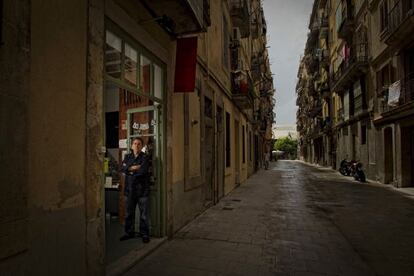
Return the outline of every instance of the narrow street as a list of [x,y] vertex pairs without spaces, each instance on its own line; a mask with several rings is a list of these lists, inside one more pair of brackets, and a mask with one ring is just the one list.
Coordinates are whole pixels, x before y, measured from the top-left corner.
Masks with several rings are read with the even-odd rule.
[[181,230],[175,238],[162,246],[131,269],[126,276],[136,275],[414,275],[414,262],[413,258],[414,242],[414,201],[400,193],[375,184],[360,184],[331,170],[313,167],[297,161],[278,161],[271,164],[270,170],[258,172],[244,184]]

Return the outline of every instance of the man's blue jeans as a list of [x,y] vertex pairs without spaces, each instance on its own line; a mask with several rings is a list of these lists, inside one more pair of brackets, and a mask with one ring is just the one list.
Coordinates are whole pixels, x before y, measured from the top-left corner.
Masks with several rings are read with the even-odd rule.
[[129,192],[127,196],[126,204],[127,204],[126,212],[125,227],[125,234],[132,236],[135,234],[135,212],[137,204],[139,208],[140,214],[140,222],[139,231],[140,235],[144,238],[149,237],[149,196],[143,197],[139,197],[135,192]]

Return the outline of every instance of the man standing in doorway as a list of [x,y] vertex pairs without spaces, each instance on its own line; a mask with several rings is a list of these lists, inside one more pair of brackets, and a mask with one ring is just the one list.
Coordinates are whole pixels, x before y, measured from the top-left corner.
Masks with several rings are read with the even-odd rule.
[[148,159],[146,155],[142,150],[144,142],[141,138],[133,138],[131,148],[131,153],[127,154],[123,160],[121,169],[125,176],[125,183],[124,194],[126,197],[126,206],[125,231],[125,235],[120,238],[121,241],[130,239],[135,237],[135,231],[134,227],[135,221],[135,212],[137,203],[140,211],[140,225],[139,233],[144,243],[149,243],[149,237],[149,190]]

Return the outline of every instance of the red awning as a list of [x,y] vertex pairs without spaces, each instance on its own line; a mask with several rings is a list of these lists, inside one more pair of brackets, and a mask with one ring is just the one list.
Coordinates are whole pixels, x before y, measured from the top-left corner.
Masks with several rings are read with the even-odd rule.
[[176,60],[175,75],[174,92],[194,92],[195,88],[196,69],[197,55],[197,37],[190,37],[188,38],[181,38],[177,40]]

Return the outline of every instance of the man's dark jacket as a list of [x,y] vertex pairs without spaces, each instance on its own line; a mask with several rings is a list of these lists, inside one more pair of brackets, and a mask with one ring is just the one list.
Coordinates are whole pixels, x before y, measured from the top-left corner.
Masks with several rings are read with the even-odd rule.
[[[149,164],[147,155],[143,152],[141,152],[135,157],[133,153],[127,154],[124,159],[122,163],[121,171],[125,174],[126,178],[125,179],[125,186],[124,193],[127,197],[129,193],[133,193],[139,197],[147,197],[149,194],[149,185],[148,164]],[[140,170],[131,172],[127,170],[132,166],[136,165],[140,165]]]

